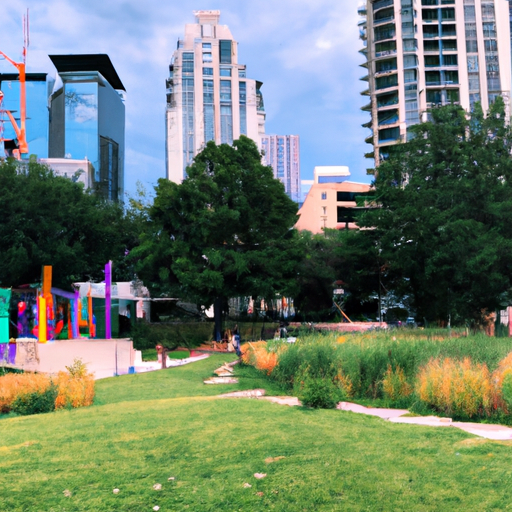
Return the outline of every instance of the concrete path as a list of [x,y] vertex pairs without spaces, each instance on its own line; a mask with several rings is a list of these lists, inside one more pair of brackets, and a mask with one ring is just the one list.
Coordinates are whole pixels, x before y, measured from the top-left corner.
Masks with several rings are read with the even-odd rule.
[[[173,359],[167,358],[166,363],[167,368],[180,366],[188,364],[197,361],[208,358],[210,354],[202,354],[202,355],[181,359]],[[161,363],[157,361],[138,361],[135,366],[135,373],[142,373],[152,371],[161,370]]]
[[[450,418],[432,416],[422,417],[403,416],[409,413],[409,410],[399,409],[371,408],[348,402],[340,402],[337,406],[338,410],[374,416],[395,423],[410,424],[435,427],[453,427],[461,429],[471,434],[488,439],[495,440],[512,440],[512,428],[500,425],[476,423],[455,422]],[[251,398],[270,401],[281,405],[296,406],[300,406],[301,404],[297,397],[285,396],[274,396],[276,397],[265,396],[265,389],[250,390],[233,392],[220,395],[216,398]]]

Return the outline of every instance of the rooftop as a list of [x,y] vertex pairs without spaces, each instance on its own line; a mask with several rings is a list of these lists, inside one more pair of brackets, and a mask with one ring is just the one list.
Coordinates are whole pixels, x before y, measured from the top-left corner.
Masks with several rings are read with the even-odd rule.
[[69,55],[48,55],[59,73],[72,72],[97,71],[107,80],[114,89],[126,91],[108,55],[106,54],[73,54]]

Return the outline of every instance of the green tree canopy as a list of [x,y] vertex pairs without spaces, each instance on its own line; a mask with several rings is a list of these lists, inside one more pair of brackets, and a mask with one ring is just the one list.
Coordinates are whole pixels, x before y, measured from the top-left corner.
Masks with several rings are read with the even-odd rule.
[[39,282],[41,278],[41,266],[53,265],[53,281],[56,286],[67,287],[74,281],[91,279],[96,280],[104,279],[102,271],[106,262],[112,260],[116,263],[122,260],[127,246],[130,229],[120,205],[107,202],[95,195],[84,192],[83,186],[66,178],[55,176],[48,167],[36,163],[22,164],[10,159],[0,163],[0,286],[12,286],[27,283]]
[[412,127],[413,139],[397,147],[390,159],[379,166],[375,184],[377,199],[381,206],[365,214],[362,224],[374,228],[379,251],[388,262],[396,287],[413,296],[418,315],[430,320],[451,319],[479,321],[484,310],[492,310],[509,302],[512,274],[512,132],[506,118],[502,99],[498,98],[485,119],[480,108],[468,115],[461,107],[452,105],[430,110],[431,121]]
[[138,273],[157,292],[174,294],[205,306],[218,303],[225,298],[247,295],[274,298],[275,294],[285,292],[294,276],[296,262],[300,256],[294,225],[296,221],[297,206],[285,193],[283,185],[273,177],[272,168],[261,165],[261,157],[254,142],[243,136],[231,145],[209,142],[187,170],[187,177],[180,185],[164,179],[159,180],[154,203],[149,212],[150,217],[149,228],[140,247],[132,254],[138,258]]

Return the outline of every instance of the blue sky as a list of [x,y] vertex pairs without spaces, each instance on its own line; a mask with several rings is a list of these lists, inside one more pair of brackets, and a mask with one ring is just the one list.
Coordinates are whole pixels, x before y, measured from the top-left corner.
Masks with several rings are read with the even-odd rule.
[[[66,0],[11,0],[0,2],[0,49],[15,60],[20,58],[22,45],[22,15],[28,7],[30,14],[30,42],[26,71],[55,73],[47,54],[108,53],[126,89],[126,148],[125,177],[127,192],[133,194],[138,180],[149,190],[165,175],[164,136],[165,86],[169,62],[185,24],[194,22],[193,10],[216,9],[221,11],[220,22],[229,26],[234,37],[239,43],[239,62],[247,65],[248,77],[262,81],[267,118],[266,131],[271,134],[299,134],[301,146],[301,179],[312,179],[314,165],[348,165],[354,181],[371,182],[365,171],[372,164],[362,156],[371,149],[363,140],[370,133],[360,125],[370,119],[360,109],[366,98],[359,95],[365,84],[358,79],[366,72],[359,65],[365,60],[358,50],[363,46],[358,37],[357,0],[198,0],[194,2],[145,0],[90,0],[86,2]],[[0,60],[0,72],[13,72],[13,67]]]

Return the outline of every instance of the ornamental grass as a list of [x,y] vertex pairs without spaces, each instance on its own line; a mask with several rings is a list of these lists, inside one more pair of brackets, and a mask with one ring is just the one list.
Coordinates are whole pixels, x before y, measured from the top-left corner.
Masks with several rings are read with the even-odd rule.
[[31,395],[44,395],[50,388],[55,387],[57,391],[55,399],[55,408],[74,408],[92,405],[95,394],[95,383],[92,374],[88,373],[84,364],[76,359],[73,364],[67,368],[67,372],[60,372],[54,377],[45,374],[28,372],[20,374],[13,373],[0,377],[0,413],[7,413],[13,410],[14,403]]
[[416,382],[416,393],[421,401],[444,414],[470,418],[477,416],[490,416],[492,409],[492,401],[493,389],[490,373],[486,364],[473,363],[469,358],[465,358],[461,361],[445,358],[444,360],[432,359],[419,372]]
[[19,373],[11,373],[4,376],[0,377],[0,413],[6,413],[10,412],[12,403],[19,397],[25,395],[33,393],[44,393],[51,385],[50,377],[44,374],[30,373],[17,374]]

